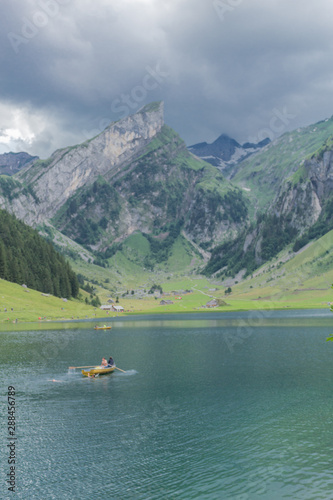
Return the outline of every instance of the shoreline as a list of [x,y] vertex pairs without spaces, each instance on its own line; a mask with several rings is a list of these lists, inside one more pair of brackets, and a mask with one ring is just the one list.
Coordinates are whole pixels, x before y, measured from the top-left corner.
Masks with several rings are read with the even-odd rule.
[[140,312],[123,312],[120,316],[88,318],[66,319],[50,319],[34,321],[21,321],[5,324],[0,324],[0,332],[21,331],[27,331],[49,329],[74,329],[79,325],[84,326],[86,324],[89,329],[91,324],[102,323],[112,323],[124,320],[135,321],[135,317],[143,321],[145,317],[149,317],[152,321],[154,316],[165,316],[167,320],[168,315],[169,316],[207,315],[208,320],[210,315],[216,314],[220,315],[222,320],[224,314],[233,313],[272,313],[276,311],[324,311],[328,312],[327,317],[330,317],[331,311],[329,306],[315,306],[311,307],[307,306],[299,307],[279,306],[281,307],[267,307],[250,309],[248,308],[228,308],[228,310],[224,310],[220,307],[200,310],[170,311],[156,311],[156,310]]

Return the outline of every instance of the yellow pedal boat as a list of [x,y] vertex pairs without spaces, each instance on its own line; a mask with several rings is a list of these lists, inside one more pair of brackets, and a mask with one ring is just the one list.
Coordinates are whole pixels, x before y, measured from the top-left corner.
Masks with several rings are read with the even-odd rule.
[[94,329],[97,330],[108,330],[112,329],[112,326],[95,326]]
[[116,368],[115,364],[111,366],[107,366],[105,367],[101,366],[97,366],[87,371],[83,370],[82,369],[82,374],[85,376],[89,377],[93,377],[97,375],[102,375],[112,373]]

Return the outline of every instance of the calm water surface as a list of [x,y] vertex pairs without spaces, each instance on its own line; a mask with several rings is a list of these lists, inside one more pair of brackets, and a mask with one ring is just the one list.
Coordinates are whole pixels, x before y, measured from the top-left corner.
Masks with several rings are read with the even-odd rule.
[[[39,499],[197,499],[265,500],[286,499],[333,499],[332,417],[333,413],[333,342],[326,342],[326,337],[333,333],[333,315],[327,311],[283,311],[266,313],[232,313],[115,320],[111,332],[93,330],[91,325],[78,325],[77,329],[21,332],[0,332],[0,374],[2,382],[1,435],[1,471],[0,498]],[[5,483],[8,466],[6,403],[6,391],[8,384],[16,387],[16,495],[10,494]],[[102,357],[111,355],[126,373],[119,372],[93,380],[82,377],[80,370],[68,370],[69,366],[98,364]]]

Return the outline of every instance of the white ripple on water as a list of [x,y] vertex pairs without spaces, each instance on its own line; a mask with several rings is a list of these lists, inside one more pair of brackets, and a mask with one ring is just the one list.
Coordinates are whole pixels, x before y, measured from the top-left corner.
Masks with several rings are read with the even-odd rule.
[[129,369],[131,370],[126,370],[124,374],[124,372],[117,371],[117,375],[120,376],[132,376],[138,374],[138,370],[137,372],[135,369]]

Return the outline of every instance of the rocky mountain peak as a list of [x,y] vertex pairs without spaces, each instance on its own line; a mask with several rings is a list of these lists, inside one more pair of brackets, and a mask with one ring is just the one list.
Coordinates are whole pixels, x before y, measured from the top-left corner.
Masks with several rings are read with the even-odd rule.
[[188,148],[192,153],[202,158],[217,157],[225,161],[229,161],[232,157],[235,152],[236,148],[241,147],[239,143],[225,134],[222,134],[211,144],[204,142],[193,145]]
[[20,181],[32,186],[38,200],[38,210],[30,198],[26,206],[16,208],[19,217],[33,223],[39,223],[46,219],[51,218],[77,190],[86,185],[90,185],[100,176],[110,179],[120,174],[123,165],[127,164],[138,155],[161,130],[164,124],[163,102],[155,102],[141,108],[137,113],[110,124],[106,129],[97,136],[78,145],[55,151],[49,159],[36,161],[17,176]]
[[231,138],[226,134],[221,134],[214,142],[210,144],[206,142],[199,143],[188,147],[189,151],[204,160],[223,171],[224,175],[226,175],[225,170],[229,167],[237,164],[242,160],[263,147],[271,141],[266,139],[257,144],[247,143],[241,145],[235,140]]
[[39,158],[36,156],[32,156],[25,152],[19,152],[17,153],[11,152],[8,153],[0,154],[0,175],[13,175],[18,172],[23,168],[28,166],[31,162]]

